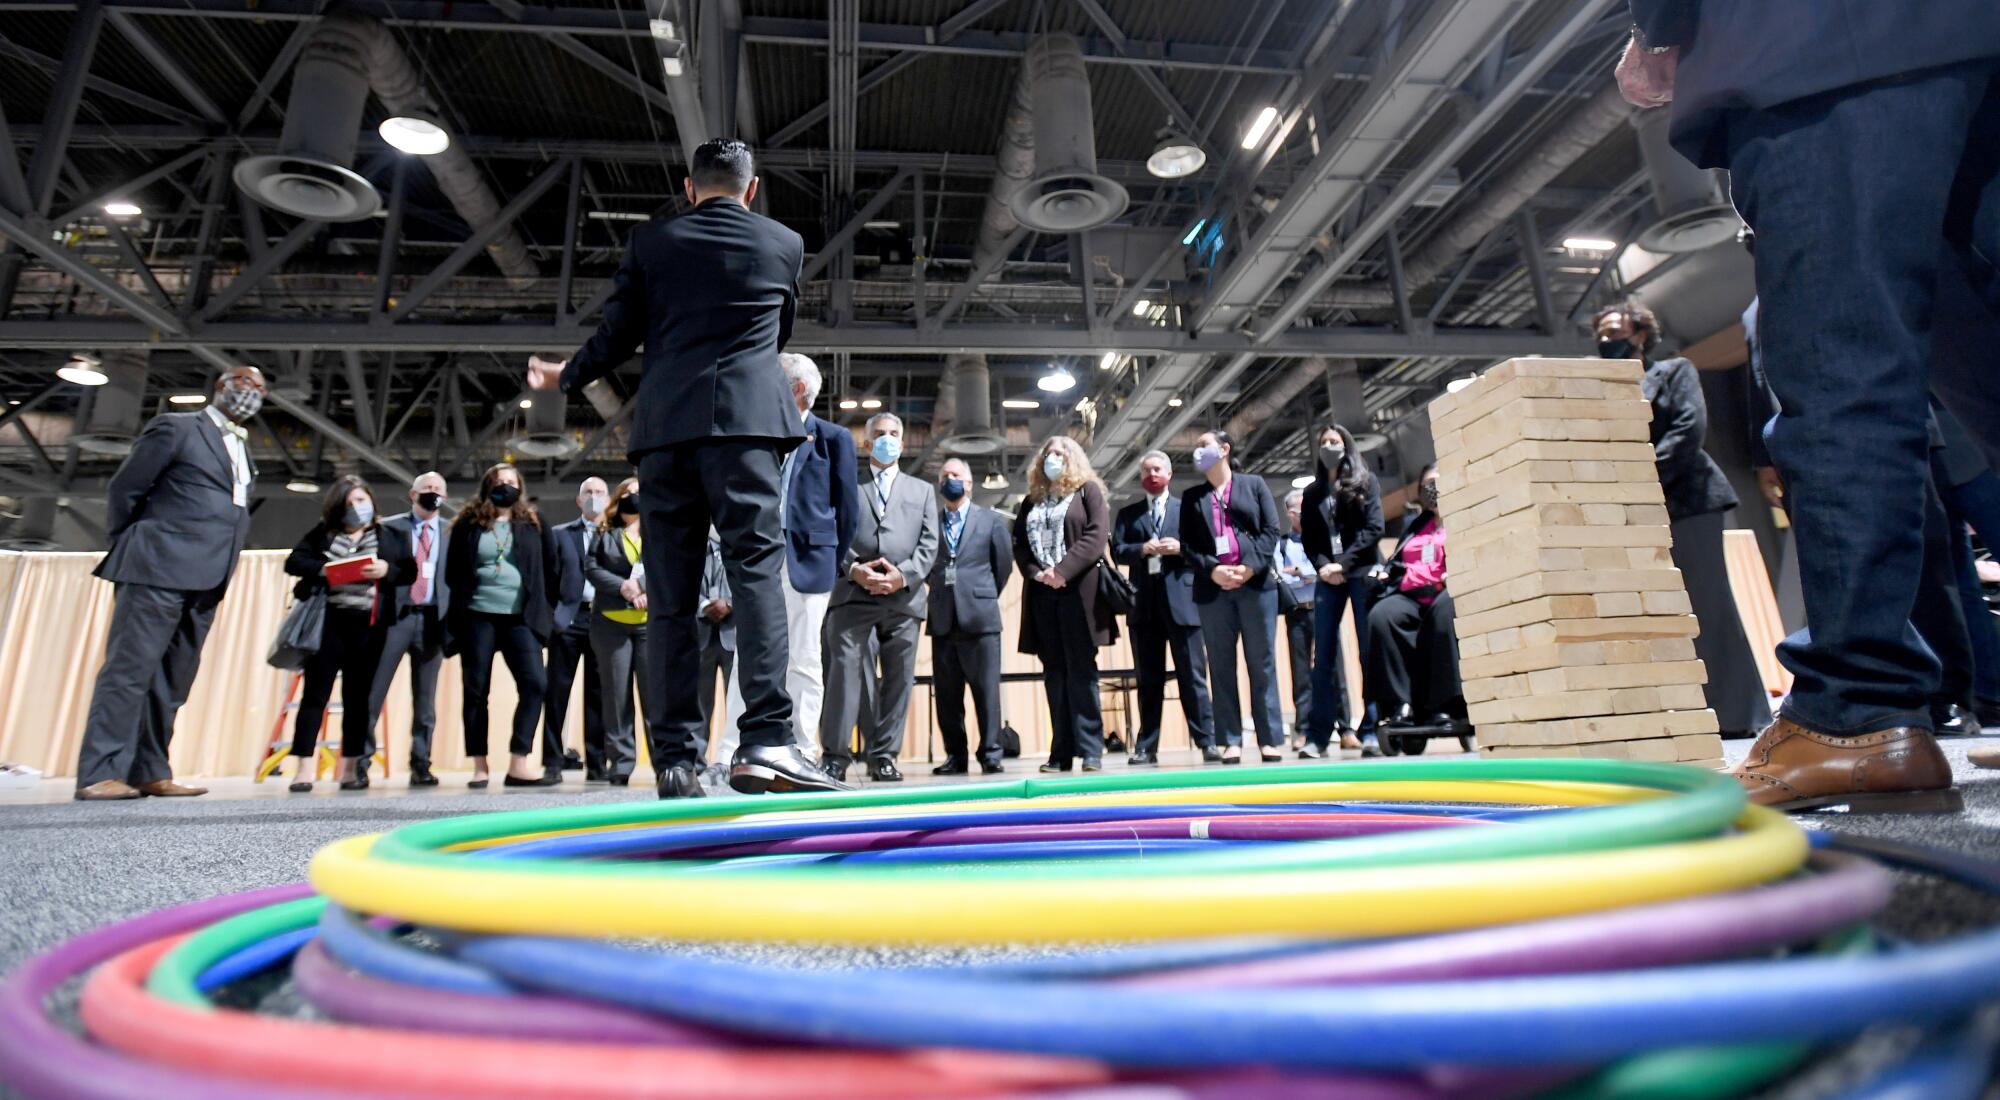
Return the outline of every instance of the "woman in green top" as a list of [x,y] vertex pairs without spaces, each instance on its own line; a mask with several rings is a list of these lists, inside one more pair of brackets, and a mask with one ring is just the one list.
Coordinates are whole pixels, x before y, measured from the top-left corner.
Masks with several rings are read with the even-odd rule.
[[[590,635],[600,679],[600,694],[605,712],[607,770],[612,785],[626,786],[636,763],[635,717],[633,711],[634,670],[644,665],[643,648],[646,643],[648,614],[641,556],[641,532],[637,478],[628,478],[618,486],[600,521],[601,533],[584,564],[586,578],[595,588]],[[647,714],[657,714],[656,686],[640,676],[640,696]],[[655,760],[661,759],[659,746],[650,746]]]
[[495,652],[503,658],[516,683],[518,698],[513,718],[506,786],[549,786],[561,782],[560,772],[548,776],[530,755],[541,718],[546,682],[542,652],[553,630],[553,595],[559,586],[550,573],[556,561],[551,535],[524,497],[519,470],[504,462],[485,471],[476,497],[454,519],[445,569],[452,602],[447,612],[446,656],[461,655],[465,749],[474,762],[473,789],[488,784],[488,695]]

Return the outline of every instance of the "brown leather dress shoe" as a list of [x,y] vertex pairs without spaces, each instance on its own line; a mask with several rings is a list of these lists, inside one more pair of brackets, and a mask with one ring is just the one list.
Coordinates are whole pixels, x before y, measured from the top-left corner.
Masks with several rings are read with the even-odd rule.
[[1824,735],[1780,716],[1761,733],[1732,775],[1745,787],[1753,803],[1784,811],[1796,811],[1843,805],[1855,812],[1895,813],[1956,812],[1963,808],[1961,793],[1953,788],[1950,765],[1929,731],[1902,726],[1847,738]]
[[1989,745],[1970,749],[1967,754],[1970,762],[1976,766],[1984,768],[2000,769],[2000,745]]
[[82,801],[124,800],[141,798],[141,792],[120,780],[108,779],[77,789],[74,796],[75,800]]
[[180,785],[171,779],[161,779],[142,784],[138,788],[139,793],[147,796],[164,797],[189,797],[198,796],[208,793],[207,788]]

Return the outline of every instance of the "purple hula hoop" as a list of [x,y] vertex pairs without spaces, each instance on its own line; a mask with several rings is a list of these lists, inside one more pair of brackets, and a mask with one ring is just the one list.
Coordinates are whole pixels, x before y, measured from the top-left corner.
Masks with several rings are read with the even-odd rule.
[[[853,834],[837,834],[707,847],[673,853],[673,859],[731,858],[766,854],[839,853],[885,849],[1041,841],[1064,841],[1127,838],[1151,839],[1200,838],[1230,840],[1298,841],[1342,838],[1421,829],[1487,823],[1465,818],[1447,821],[1403,820],[1381,814],[1379,820],[1361,821],[1272,820],[1258,817],[1228,817],[1021,825],[972,826],[925,830],[900,830]],[[1191,828],[1197,819],[1201,825],[1198,833]]]

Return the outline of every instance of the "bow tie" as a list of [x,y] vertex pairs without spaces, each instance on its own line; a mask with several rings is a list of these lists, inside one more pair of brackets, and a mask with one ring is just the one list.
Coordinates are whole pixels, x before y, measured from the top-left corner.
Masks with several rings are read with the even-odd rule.
[[247,442],[247,429],[233,421],[224,421],[219,426],[225,431],[236,436],[239,440]]

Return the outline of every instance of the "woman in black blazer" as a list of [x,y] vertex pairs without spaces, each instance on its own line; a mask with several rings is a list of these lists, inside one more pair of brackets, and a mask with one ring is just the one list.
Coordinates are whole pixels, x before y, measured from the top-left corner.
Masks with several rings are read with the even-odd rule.
[[461,656],[465,747],[474,764],[473,789],[488,785],[488,698],[494,653],[502,655],[516,683],[518,698],[513,718],[506,786],[549,786],[561,782],[560,772],[546,775],[530,757],[542,713],[546,679],[541,650],[553,632],[553,598],[558,586],[552,536],[524,498],[522,478],[515,467],[504,463],[491,467],[482,477],[477,495],[454,519],[445,566],[447,583],[452,596],[447,618],[446,655]]
[[[632,706],[635,671],[644,668],[648,625],[648,600],[639,563],[642,546],[638,480],[630,477],[618,485],[604,514],[592,550],[584,562],[584,575],[595,591],[590,632],[605,714],[605,746],[608,780],[614,786],[627,786],[636,764],[636,724]],[[658,714],[657,684],[642,674],[637,677],[642,705],[647,713]],[[665,757],[656,745],[652,747],[655,763]]]
[[[394,589],[415,579],[417,569],[406,530],[378,526],[373,493],[360,477],[341,476],[324,497],[321,521],[305,534],[286,559],[285,572],[300,578],[293,592],[300,600],[320,592],[327,602],[320,646],[306,662],[292,750],[296,766],[289,790],[297,794],[311,791],[316,774],[317,744],[336,675],[341,679],[343,711],[339,784],[344,791],[368,787],[366,773],[355,768],[367,742],[372,713],[370,697],[388,626],[394,616]],[[361,568],[361,580],[329,587],[323,571],[330,562],[359,557],[375,558]]]
[[[1339,730],[1341,751],[1352,754],[1362,750],[1361,739],[1348,728],[1349,705],[1344,660],[1339,645],[1341,624],[1350,602],[1354,609],[1358,654],[1365,667],[1370,645],[1369,614],[1379,586],[1366,575],[1380,561],[1379,546],[1384,530],[1379,483],[1358,452],[1352,434],[1340,424],[1327,424],[1319,430],[1314,482],[1306,488],[1302,504],[1302,539],[1305,551],[1318,573],[1314,607],[1315,658],[1307,726],[1307,745],[1299,751],[1302,758],[1319,758],[1329,753],[1333,731]],[[1372,733],[1377,718],[1372,703],[1366,703],[1360,733]]]
[[1224,763],[1241,762],[1241,703],[1237,687],[1236,656],[1239,640],[1249,672],[1253,721],[1264,762],[1281,761],[1284,732],[1274,659],[1278,604],[1272,564],[1280,535],[1277,503],[1262,477],[1233,474],[1234,442],[1227,432],[1217,429],[1200,436],[1192,459],[1207,480],[1183,493],[1180,525],[1183,554],[1194,569],[1194,596],[1208,653],[1217,742],[1223,745]]
[[1106,494],[1081,446],[1064,435],[1046,441],[1031,470],[1029,491],[1019,508],[1013,530],[1013,552],[1025,583],[1019,651],[1040,657],[1050,707],[1052,732],[1049,760],[1039,768],[1044,772],[1068,772],[1079,755],[1085,772],[1101,769],[1103,742],[1096,649],[1112,644],[1118,635],[1115,614],[1097,598],[1096,563],[1104,557],[1111,528]]

